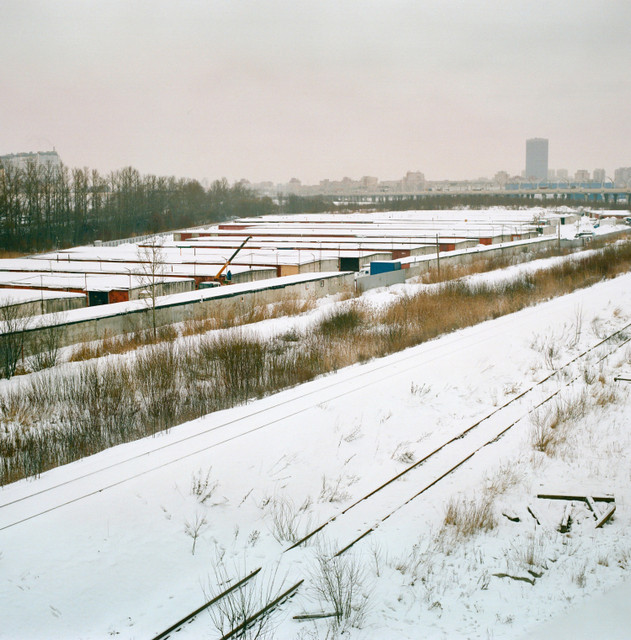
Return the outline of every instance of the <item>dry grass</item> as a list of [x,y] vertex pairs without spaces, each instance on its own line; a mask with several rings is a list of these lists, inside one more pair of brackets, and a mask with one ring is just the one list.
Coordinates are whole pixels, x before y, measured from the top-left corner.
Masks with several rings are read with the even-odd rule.
[[621,398],[621,394],[612,381],[607,381],[601,373],[597,382],[591,374],[586,378],[585,368],[580,376],[586,386],[579,392],[558,397],[554,402],[531,413],[530,418],[531,425],[530,436],[530,443],[535,450],[551,456],[558,454],[571,436],[574,425],[584,420],[586,415],[596,407],[603,407],[619,402]]
[[549,455],[553,455],[559,445],[564,443],[566,438],[564,432],[552,428],[545,419],[535,418],[531,418],[530,444],[535,450]]
[[603,385],[604,384],[594,385],[592,392],[592,397],[594,402],[597,406],[604,407],[617,402],[620,400],[620,393],[616,387],[610,383]]
[[200,335],[213,330],[230,328],[255,323],[274,318],[299,315],[315,308],[317,300],[313,297],[302,299],[289,298],[284,296],[279,301],[269,304],[254,304],[239,308],[225,308],[213,314],[187,320],[182,323],[179,332],[174,325],[164,325],[157,328],[155,336],[152,330],[135,331],[115,336],[107,336],[99,341],[79,344],[72,351],[68,361],[84,361],[112,354],[123,354],[144,346],[174,341],[179,337]]
[[451,532],[458,538],[469,538],[483,531],[488,531],[494,529],[497,523],[493,508],[493,503],[490,495],[486,495],[478,499],[467,499],[463,497],[452,498],[448,503],[445,512],[443,524],[443,528],[450,528]]
[[505,493],[511,488],[519,484],[522,479],[515,465],[508,463],[500,465],[498,469],[491,475],[487,476],[485,484],[485,493],[491,500]]
[[75,346],[69,357],[69,362],[77,362],[89,360],[113,354],[122,354],[134,351],[141,347],[163,343],[173,342],[179,335],[176,329],[171,325],[165,325],[157,328],[155,336],[153,330],[136,331],[114,336],[106,336],[103,340],[86,343]]
[[[355,300],[325,318],[313,330],[265,341],[236,332],[221,337],[192,339],[184,354],[173,347],[174,327],[161,327],[155,340],[151,331],[131,333],[76,348],[72,360],[92,359],[108,353],[124,353],[141,345],[156,351],[141,353],[131,364],[121,360],[114,365],[99,365],[81,370],[81,374],[53,374],[28,383],[18,390],[32,408],[37,429],[30,430],[13,454],[0,458],[0,484],[26,477],[125,441],[136,439],[201,416],[297,384],[354,363],[398,351],[452,331],[512,312],[631,268],[631,241],[613,246],[579,261],[570,261],[546,271],[519,277],[512,282],[497,284],[473,284],[457,280],[403,299],[384,309],[371,310]],[[539,450],[552,454],[567,437],[567,426],[584,415],[593,401],[586,394],[558,403],[545,419],[533,425],[532,444]],[[302,312],[313,304],[279,299],[275,304],[243,310],[229,318],[200,318],[200,323],[233,323],[235,318],[269,317],[270,313]],[[615,394],[599,383],[594,402],[602,405],[615,400]],[[0,407],[7,404],[6,393],[0,396]],[[451,514],[455,519],[459,512],[454,504]]]

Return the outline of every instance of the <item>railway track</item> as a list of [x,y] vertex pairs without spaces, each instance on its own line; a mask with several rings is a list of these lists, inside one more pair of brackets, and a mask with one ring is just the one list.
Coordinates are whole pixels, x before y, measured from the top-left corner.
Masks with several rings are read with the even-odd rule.
[[[353,520],[357,520],[357,508],[368,500],[387,489],[400,480],[432,462],[440,456],[447,459],[447,469],[436,468],[433,475],[425,486],[405,502],[379,520],[382,523],[394,513],[470,460],[475,454],[501,437],[525,417],[559,395],[560,388],[550,393],[543,391],[546,384],[600,348],[613,341],[618,340],[613,349],[600,357],[597,364],[631,341],[631,335],[625,335],[631,327],[629,323],[583,351],[536,383],[507,401],[479,420],[437,447],[409,466],[348,506],[339,513],[333,516],[292,545],[288,550],[300,546],[327,527],[352,512]],[[362,532],[359,537],[342,549],[338,554],[342,553],[371,532],[374,526]],[[567,387],[581,376],[577,375],[563,383]],[[519,410],[525,403],[530,403],[525,413]],[[508,421],[502,420],[503,415],[510,416]],[[452,465],[449,461],[455,458],[457,462]],[[536,391],[542,392],[537,398]],[[530,402],[535,397],[535,403]]]
[[[369,364],[366,370],[359,372],[347,372],[343,374],[359,382],[349,389],[339,392],[339,377],[325,386],[321,382],[297,397],[286,398],[280,401],[264,399],[253,410],[244,405],[235,409],[237,416],[209,427],[142,452],[60,482],[51,480],[49,485],[33,490],[27,485],[22,485],[27,493],[0,502],[0,531],[10,528],[126,483],[232,441],[271,427],[289,418],[296,417],[324,402],[330,402],[379,383],[391,368],[399,375],[418,367],[418,352],[412,349],[410,354],[403,356],[397,354]],[[478,342],[494,338],[474,327],[467,330],[466,336],[450,335],[452,351],[457,351],[461,342],[479,337]],[[48,497],[49,505],[44,510],[35,506],[39,497],[56,493],[64,498],[55,500]],[[425,344],[425,364],[432,361],[431,355],[437,345]],[[527,324],[529,316],[536,311],[532,308],[522,315],[520,323]],[[503,318],[496,319],[500,323],[507,321]],[[244,423],[251,426],[239,428]],[[3,492],[0,487],[0,501]],[[204,441],[212,438],[211,442]]]
[[[285,549],[284,554],[297,549],[318,534],[331,528],[343,519],[350,519],[352,514],[353,526],[358,519],[363,522],[368,518],[357,514],[359,508],[367,505],[369,501],[382,494],[400,480],[422,469],[426,477],[413,479],[416,488],[413,494],[403,501],[396,496],[392,505],[376,519],[372,516],[372,523],[361,530],[333,555],[338,556],[343,555],[404,507],[463,466],[478,453],[498,440],[527,416],[558,396],[563,389],[567,388],[580,378],[580,373],[562,381],[562,385],[550,392],[545,390],[545,384],[556,378],[560,378],[563,373],[601,348],[614,342],[613,347],[597,357],[595,364],[599,364],[631,341],[631,335],[625,335],[631,327],[629,323],[583,351],[536,383],[507,401],[488,414],[428,453],[423,457],[354,502]],[[248,626],[283,603],[288,598],[280,598],[259,609],[257,613],[222,638],[234,637]],[[290,590],[292,595],[297,591],[303,581],[299,580]],[[220,598],[223,594],[203,607],[209,607]],[[161,640],[169,636],[159,635],[153,640]],[[510,417],[508,421],[503,419],[506,414]],[[185,621],[195,616],[195,611]],[[374,511],[373,505],[366,512]],[[183,628],[185,622],[177,628]]]

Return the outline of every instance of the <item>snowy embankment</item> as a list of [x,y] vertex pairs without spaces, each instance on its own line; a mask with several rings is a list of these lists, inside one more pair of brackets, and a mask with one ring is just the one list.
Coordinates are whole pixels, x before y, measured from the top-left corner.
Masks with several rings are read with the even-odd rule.
[[[405,468],[581,354],[607,334],[631,322],[631,275],[626,275],[534,307],[454,333],[397,354],[352,367],[261,400],[188,423],[163,434],[109,450],[30,480],[0,488],[0,638],[150,638],[202,603],[216,587],[218,564],[232,577],[259,566],[270,572],[293,537],[316,527]],[[628,388],[612,378],[631,369],[630,349],[609,344],[610,357],[599,347],[546,383],[545,390],[559,395],[536,411],[526,404],[505,420],[516,426],[419,497],[402,506],[418,489],[411,475],[400,480],[386,499],[367,500],[363,513],[299,552],[290,571],[307,582],[276,622],[270,638],[325,638],[330,620],[296,623],[292,614],[327,610],[311,590],[318,548],[340,548],[379,521],[379,527],[351,550],[361,569],[356,607],[364,606],[362,629],[348,628],[348,638],[520,638],[549,618],[624,581],[631,563],[628,405]],[[587,506],[575,502],[570,531],[558,532],[565,504],[536,498],[541,489],[584,495],[614,494],[617,509],[613,518],[599,530]],[[469,537],[456,525],[444,525],[446,506],[450,504],[488,504],[491,520]],[[210,616],[201,616],[181,637],[218,637]],[[545,425],[557,406],[553,441],[538,451],[537,429]],[[391,292],[372,292],[366,303],[380,304],[407,291],[403,284]],[[299,318],[250,328],[263,333],[293,326]],[[281,531],[283,521],[295,531]]]

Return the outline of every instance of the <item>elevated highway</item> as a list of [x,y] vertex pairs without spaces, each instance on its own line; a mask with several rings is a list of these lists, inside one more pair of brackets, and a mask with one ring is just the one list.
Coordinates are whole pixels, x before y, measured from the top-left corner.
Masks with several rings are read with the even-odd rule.
[[602,186],[598,185],[593,187],[546,187],[506,189],[467,188],[429,188],[424,190],[402,191],[375,190],[341,191],[315,191],[309,194],[340,202],[358,204],[392,202],[406,200],[421,200],[430,198],[461,197],[517,198],[546,200],[552,199],[571,202],[602,202],[610,204],[626,204],[631,202],[631,186],[624,187]]

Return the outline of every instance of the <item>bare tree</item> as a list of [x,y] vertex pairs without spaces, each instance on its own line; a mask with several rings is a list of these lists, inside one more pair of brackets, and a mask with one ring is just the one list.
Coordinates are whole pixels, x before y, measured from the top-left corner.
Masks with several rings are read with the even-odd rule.
[[145,299],[151,310],[151,325],[154,340],[158,339],[157,338],[156,305],[157,291],[157,285],[163,282],[166,267],[164,249],[159,238],[153,238],[147,243],[138,248],[138,256],[140,264],[138,275],[143,287],[146,290]]
[[19,360],[24,357],[24,351],[26,340],[26,331],[31,323],[32,316],[25,314],[18,304],[12,300],[7,300],[4,306],[0,307],[0,368],[5,378],[10,378],[15,374]]
[[32,356],[31,365],[33,369],[38,371],[44,369],[53,367],[57,365],[59,360],[59,352],[64,342],[65,332],[65,323],[67,314],[63,312],[59,312],[52,315],[53,321],[49,326],[36,332],[29,344],[29,350]]

